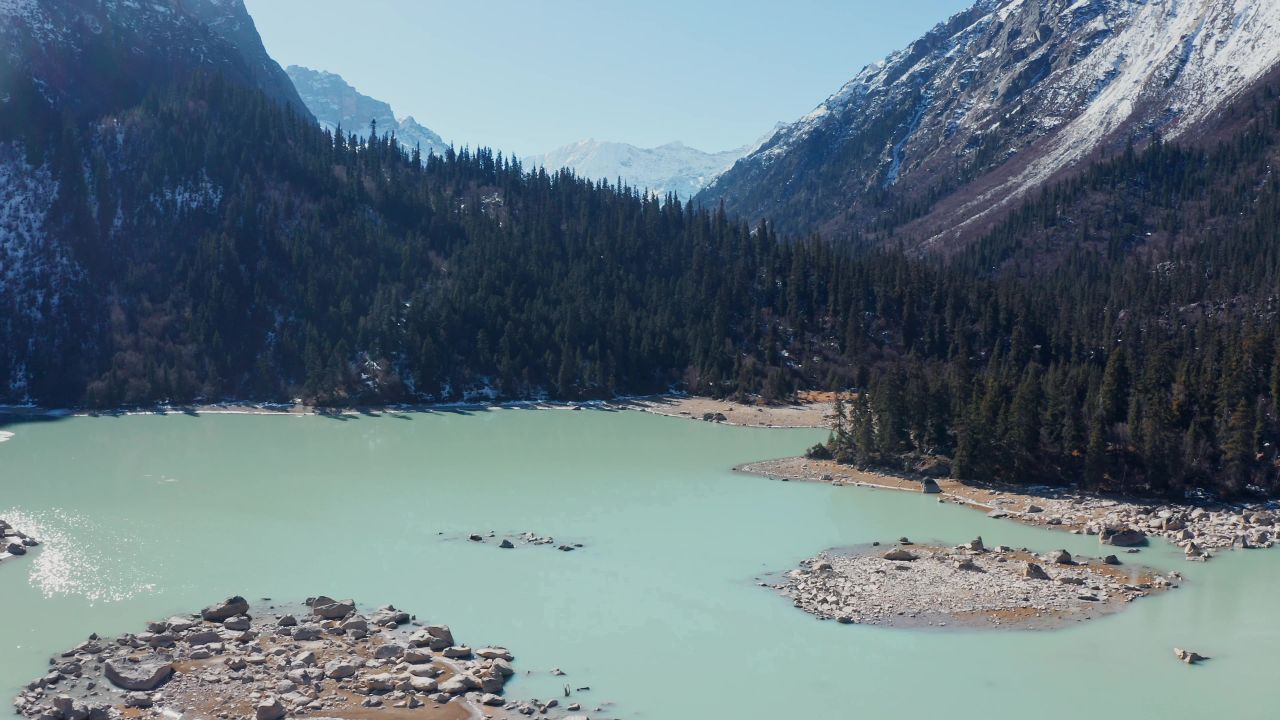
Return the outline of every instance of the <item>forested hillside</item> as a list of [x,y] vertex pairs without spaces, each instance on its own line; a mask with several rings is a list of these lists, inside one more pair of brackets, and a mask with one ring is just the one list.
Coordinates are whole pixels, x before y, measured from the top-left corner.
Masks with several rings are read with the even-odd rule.
[[[945,264],[776,237],[765,224],[750,229],[717,211],[642,197],[638,192],[523,169],[487,151],[430,158],[424,163],[382,133],[367,143],[328,133],[264,97],[214,77],[159,94],[135,109],[84,127],[67,126],[27,162],[49,169],[60,190],[48,229],[80,268],[62,300],[73,312],[33,336],[18,306],[5,324],[3,377],[26,374],[25,394],[41,402],[110,406],[232,397],[344,403],[458,399],[482,387],[504,397],[584,398],[678,388],[719,395],[757,393],[776,398],[802,387],[864,390],[838,452],[877,464],[899,464],[934,455],[953,457],[960,476],[1057,481],[1083,474],[1099,485],[1274,489],[1280,366],[1275,306],[1280,287],[1278,187],[1268,168],[1280,122],[1271,96],[1261,97],[1249,131],[1211,151],[1161,146],[1115,158],[1077,180],[1047,189],[972,251]],[[1020,256],[1046,257],[1044,246],[1058,247],[1056,262],[1020,264]]]

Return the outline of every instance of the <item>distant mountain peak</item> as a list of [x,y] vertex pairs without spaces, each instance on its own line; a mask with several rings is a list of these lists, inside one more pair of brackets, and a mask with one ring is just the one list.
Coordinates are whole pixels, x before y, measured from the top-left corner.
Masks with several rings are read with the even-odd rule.
[[448,146],[437,133],[422,125],[411,116],[398,119],[389,104],[360,93],[341,76],[331,72],[292,65],[285,69],[303,101],[321,125],[332,131],[340,126],[345,131],[361,136],[367,136],[371,121],[376,120],[380,132],[394,132],[399,142],[406,147],[419,147],[424,156],[429,153],[443,154]]
[[644,148],[623,142],[603,141],[592,138],[574,142],[547,153],[527,156],[521,159],[530,167],[542,166],[550,170],[568,167],[581,177],[614,181],[620,178],[629,185],[659,195],[673,192],[682,199],[691,198],[721,173],[727,170],[740,158],[755,148],[759,143],[719,152],[705,152],[676,140],[651,148]]

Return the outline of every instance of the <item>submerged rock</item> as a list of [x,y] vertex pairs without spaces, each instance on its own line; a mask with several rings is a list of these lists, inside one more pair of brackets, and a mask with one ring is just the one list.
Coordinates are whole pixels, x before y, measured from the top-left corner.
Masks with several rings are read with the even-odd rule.
[[1181,648],[1173,647],[1173,653],[1177,659],[1187,664],[1195,664],[1204,660],[1209,659],[1195,652]]

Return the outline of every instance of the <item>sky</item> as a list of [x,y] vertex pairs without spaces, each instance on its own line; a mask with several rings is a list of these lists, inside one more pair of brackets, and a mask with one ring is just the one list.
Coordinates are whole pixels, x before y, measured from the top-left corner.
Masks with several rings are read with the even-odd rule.
[[295,64],[338,73],[364,94],[389,102],[399,117],[410,115],[458,146],[486,146],[519,154],[541,153],[586,138],[619,141],[650,147],[677,140],[710,152],[753,143],[780,121],[790,122],[807,113],[864,67],[911,42],[941,20],[971,4],[971,0],[653,0],[449,0],[245,0],[269,52],[283,66]]

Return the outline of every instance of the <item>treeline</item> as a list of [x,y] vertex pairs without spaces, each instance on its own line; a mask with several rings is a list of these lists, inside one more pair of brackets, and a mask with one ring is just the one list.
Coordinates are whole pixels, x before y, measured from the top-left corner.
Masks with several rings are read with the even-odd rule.
[[[1113,159],[1076,182],[1049,189],[983,242],[949,262],[777,237],[766,223],[750,228],[721,212],[559,173],[527,172],[517,162],[485,149],[423,158],[383,132],[329,133],[252,92],[213,77],[153,96],[137,108],[92,122],[67,122],[39,157],[59,180],[59,210],[47,231],[76,258],[75,282],[59,288],[58,324],[19,306],[0,328],[0,377],[25,376],[23,391],[43,403],[106,406],[235,398],[345,404],[457,400],[481,391],[503,397],[595,398],[676,388],[719,396],[785,397],[802,388],[854,390],[857,398],[833,437],[832,451],[848,461],[901,467],[946,460],[961,477],[1054,482],[1176,493],[1197,487],[1224,493],[1276,492],[1280,348],[1274,313],[1279,289],[1277,187],[1262,170],[1280,123],[1267,116],[1248,141],[1207,152],[1158,145]],[[1089,229],[1081,243],[1056,238],[1082,223]],[[1127,195],[1138,207],[1107,204]]]

